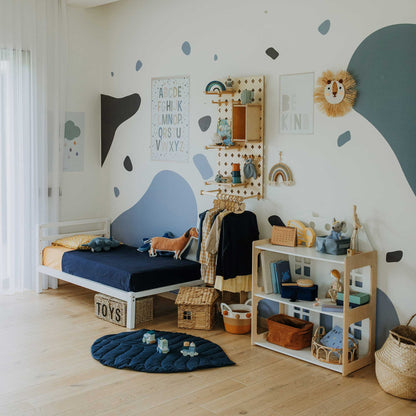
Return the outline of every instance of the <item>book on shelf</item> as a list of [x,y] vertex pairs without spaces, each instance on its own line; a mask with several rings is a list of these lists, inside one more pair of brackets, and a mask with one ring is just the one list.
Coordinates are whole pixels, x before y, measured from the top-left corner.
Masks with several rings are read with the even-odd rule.
[[290,266],[289,261],[285,260],[281,260],[274,263],[275,275],[276,282],[275,282],[278,292],[276,292],[282,294],[282,283],[290,283],[292,282],[290,270]]
[[260,265],[261,269],[259,275],[260,279],[258,279],[258,285],[263,287],[264,293],[268,294],[273,293],[273,286],[272,281],[271,268],[270,264],[275,261],[275,254],[265,251],[260,252]]
[[322,311],[331,312],[342,312],[343,310],[343,306],[340,306],[336,304],[323,304],[321,308]]

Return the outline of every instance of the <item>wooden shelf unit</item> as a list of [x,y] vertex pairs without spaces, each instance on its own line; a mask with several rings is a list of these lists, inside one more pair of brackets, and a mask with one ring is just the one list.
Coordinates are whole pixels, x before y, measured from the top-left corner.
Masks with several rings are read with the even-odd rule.
[[[334,256],[317,252],[315,247],[309,248],[303,246],[295,247],[288,247],[272,245],[269,240],[261,240],[253,242],[252,263],[253,267],[252,278],[253,284],[252,293],[253,297],[251,343],[255,345],[288,355],[341,373],[345,376],[373,362],[375,349],[376,298],[377,282],[377,252],[373,251],[349,256]],[[311,268],[314,262],[320,262],[343,266],[344,272],[344,306],[342,312],[322,311],[320,306],[313,306],[313,302],[302,301],[292,302],[288,299],[283,299],[279,294],[265,294],[262,287],[258,286],[259,268],[259,256],[262,251],[275,253],[276,260],[290,260],[292,270],[293,262],[307,261]],[[313,357],[310,348],[298,351],[285,348],[271,343],[266,340],[267,332],[258,333],[258,302],[264,298],[279,304],[279,313],[288,313],[287,308],[297,308],[301,311],[308,311],[314,314],[331,316],[342,322],[343,332],[343,350],[342,365],[329,364],[318,360]],[[370,267],[369,285],[370,302],[366,304],[352,309],[349,308],[350,285],[351,273],[368,266]],[[369,319],[368,332],[368,348],[365,353],[361,353],[358,359],[349,363],[347,358],[348,350],[348,334],[350,326],[366,319]],[[321,305],[330,303],[322,295]],[[329,286],[331,282],[329,276],[326,280]]]
[[232,142],[239,141],[246,143],[261,142],[261,130],[262,108],[261,104],[233,104],[232,109]]

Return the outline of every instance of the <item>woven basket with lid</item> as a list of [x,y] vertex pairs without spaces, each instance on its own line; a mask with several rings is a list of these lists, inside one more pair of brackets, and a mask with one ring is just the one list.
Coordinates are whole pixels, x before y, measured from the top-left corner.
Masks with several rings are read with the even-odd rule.
[[416,328],[409,325],[416,315],[415,313],[409,320],[406,325],[400,325],[389,331],[389,336],[381,349],[375,353],[376,363],[376,376],[379,383],[384,391],[398,397],[407,399],[416,400]]

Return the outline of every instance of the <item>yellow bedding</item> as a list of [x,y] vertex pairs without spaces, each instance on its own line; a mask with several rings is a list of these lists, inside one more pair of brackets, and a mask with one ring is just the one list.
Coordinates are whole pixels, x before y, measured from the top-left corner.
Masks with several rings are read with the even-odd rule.
[[72,249],[60,246],[49,246],[44,248],[42,258],[42,264],[46,266],[57,270],[62,271],[62,258],[64,253],[68,251],[72,251]]

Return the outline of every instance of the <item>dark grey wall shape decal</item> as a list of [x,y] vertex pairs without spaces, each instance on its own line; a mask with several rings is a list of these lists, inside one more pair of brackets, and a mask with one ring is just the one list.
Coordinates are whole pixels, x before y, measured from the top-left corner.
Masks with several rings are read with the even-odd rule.
[[111,72],[111,76],[113,77],[114,76],[114,72]]
[[202,132],[203,130],[203,132],[207,131],[211,124],[211,117],[209,116],[205,116],[201,118],[198,121],[199,126]]
[[395,308],[388,296],[384,292],[377,288],[377,300],[376,323],[376,350],[382,347],[389,334],[389,330],[400,324],[400,322]]
[[218,55],[216,54],[214,54],[214,61],[217,61],[218,59]]
[[141,60],[138,60],[136,63],[136,71],[139,71],[141,68],[143,64],[142,64]]
[[123,165],[126,170],[130,172],[133,170],[133,165],[131,160],[129,156],[126,156],[124,160]]
[[266,54],[274,60],[279,56],[279,55],[278,51],[274,48],[273,47],[269,47],[265,52]]
[[114,194],[116,198],[120,195],[120,192],[118,187],[114,187]]
[[386,262],[398,262],[402,259],[403,255],[403,251],[399,250],[395,251],[394,251],[386,253]]
[[387,141],[394,152],[413,191],[416,195],[416,165],[415,161],[416,147],[414,118],[416,113],[416,83],[414,79],[416,71],[416,56],[415,52],[416,34],[416,24],[399,24],[383,28],[369,35],[358,47],[352,56],[347,70],[353,74],[358,82],[358,97],[354,109],[375,126]]
[[337,143],[339,147],[343,146],[346,143],[351,140],[351,136],[350,131],[346,131],[338,137]]
[[323,22],[322,22],[318,28],[318,30],[322,35],[326,35],[328,32],[330,28],[330,19],[329,21],[328,19]]
[[116,98],[106,95],[101,94],[101,166],[103,165],[112,144],[116,130],[119,126],[122,123],[134,115],[138,111],[141,102],[141,98],[139,94],[136,93],[122,98]]
[[185,55],[189,55],[191,52],[191,47],[189,42],[187,41],[185,41],[182,45],[182,50]]
[[143,238],[148,238],[154,236],[161,236],[169,230],[177,237],[181,236],[188,228],[196,226],[198,217],[197,205],[194,193],[188,182],[181,176],[174,171],[165,170],[156,174],[147,190],[136,204],[116,218],[112,224],[112,233],[113,237],[122,242],[129,245],[136,246],[142,245]]

